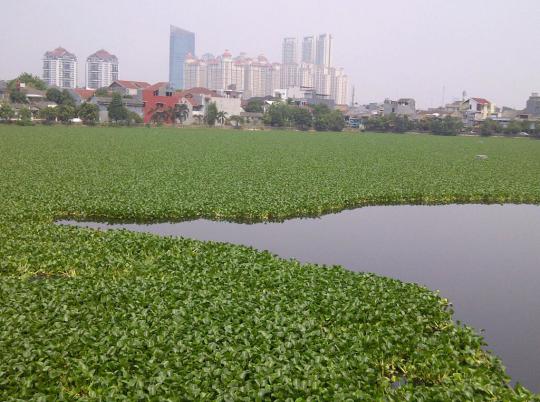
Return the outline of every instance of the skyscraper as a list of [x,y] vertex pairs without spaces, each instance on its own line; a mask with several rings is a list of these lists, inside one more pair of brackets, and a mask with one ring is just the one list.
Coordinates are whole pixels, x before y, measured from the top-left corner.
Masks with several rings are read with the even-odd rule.
[[298,62],[297,55],[297,42],[296,38],[286,38],[283,40],[282,51],[282,64],[295,64]]
[[331,34],[320,34],[317,40],[316,49],[316,57],[315,64],[325,67],[332,67],[332,41],[333,39]]
[[301,62],[309,64],[315,64],[316,50],[316,40],[314,36],[308,36],[303,38],[302,47],[302,58]]
[[118,80],[118,61],[117,57],[102,49],[91,55],[87,58],[86,65],[86,87],[89,89],[97,89],[107,87],[117,80]]
[[182,29],[175,26],[170,26],[170,48],[169,71],[169,80],[172,86],[177,89],[183,89],[184,85],[184,64],[189,54],[195,55],[195,34],[191,32]]
[[43,79],[48,86],[54,86],[62,88],[75,88],[77,85],[77,57],[62,47],[58,47],[57,49],[45,53],[43,60]]
[[293,87],[297,85],[298,75],[297,39],[289,37],[290,38],[284,38],[282,48],[282,58],[281,81],[281,88],[288,88]]

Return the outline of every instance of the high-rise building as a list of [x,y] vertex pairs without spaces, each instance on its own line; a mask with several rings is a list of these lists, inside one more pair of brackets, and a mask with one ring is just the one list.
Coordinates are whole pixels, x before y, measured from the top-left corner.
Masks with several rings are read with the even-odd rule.
[[303,38],[302,47],[302,58],[300,62],[310,64],[315,64],[316,50],[316,40],[314,36],[308,36]]
[[298,62],[297,53],[297,42],[296,38],[286,38],[283,40],[282,51],[282,64],[295,64]]
[[326,67],[332,67],[332,43],[333,39],[331,34],[322,34],[317,38],[316,49],[316,53],[315,64]]
[[77,84],[77,69],[78,65],[76,56],[60,46],[56,49],[45,53],[43,60],[43,81],[49,86],[55,86],[61,88],[76,88]]
[[315,66],[310,63],[301,63],[299,67],[298,74],[298,86],[303,87],[314,87],[314,82]]
[[118,61],[117,57],[102,49],[89,56],[86,61],[86,87],[89,89],[97,89],[110,86],[114,81],[118,80]]
[[169,80],[174,89],[184,89],[184,64],[189,53],[195,54],[195,34],[191,32],[182,29],[175,26],[170,26],[170,47],[169,70]]
[[340,105],[344,105],[348,104],[348,77],[344,73],[343,69],[334,69],[334,75],[332,79],[331,92],[331,97],[335,102],[335,103]]

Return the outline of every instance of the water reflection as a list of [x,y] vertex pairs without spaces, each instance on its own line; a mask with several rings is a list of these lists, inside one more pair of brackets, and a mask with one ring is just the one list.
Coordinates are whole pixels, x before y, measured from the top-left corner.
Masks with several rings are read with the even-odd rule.
[[450,299],[455,307],[455,318],[476,328],[485,330],[484,335],[491,351],[501,357],[512,378],[536,392],[540,391],[540,207],[524,205],[485,206],[476,205],[372,207],[341,212],[316,219],[295,219],[280,223],[256,224],[251,225],[201,220],[179,223],[164,223],[149,225],[58,222],[102,229],[122,228],[167,236],[178,236],[246,245],[271,252],[285,258],[294,258],[303,262],[343,266],[354,271],[367,271],[425,285]]

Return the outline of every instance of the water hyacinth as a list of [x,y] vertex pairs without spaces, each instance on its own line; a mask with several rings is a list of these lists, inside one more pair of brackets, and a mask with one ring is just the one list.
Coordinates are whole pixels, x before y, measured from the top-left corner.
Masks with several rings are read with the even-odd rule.
[[[478,202],[539,202],[540,143],[527,140],[454,138],[419,136],[284,133],[230,133],[204,130],[44,128],[0,127],[0,400],[8,400],[300,400],[515,400],[539,400],[521,386],[510,388],[501,361],[483,350],[483,340],[472,329],[453,323],[448,301],[419,286],[369,274],[356,274],[339,267],[322,267],[281,260],[267,253],[243,247],[117,231],[105,232],[53,225],[58,218],[146,221],[182,220],[197,217],[243,221],[281,220],[288,217],[315,215],[351,207],[374,204]],[[490,155],[487,161],[474,160],[480,154]]]

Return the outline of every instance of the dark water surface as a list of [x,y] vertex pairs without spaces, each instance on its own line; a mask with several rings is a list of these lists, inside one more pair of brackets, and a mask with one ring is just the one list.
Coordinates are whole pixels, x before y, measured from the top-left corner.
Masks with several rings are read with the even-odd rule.
[[325,216],[315,219],[295,219],[280,223],[254,224],[250,225],[202,220],[179,223],[164,223],[148,225],[128,224],[109,224],[62,221],[57,223],[104,229],[124,228],[135,231],[239,244],[267,250],[284,258],[319,264],[340,265],[357,272],[370,272],[424,285],[433,290],[438,290],[455,305],[455,318],[479,330],[484,329],[484,336],[491,350],[502,359],[510,376],[535,392],[540,392],[540,207],[527,205],[452,205],[448,206],[429,206],[368,207]]

